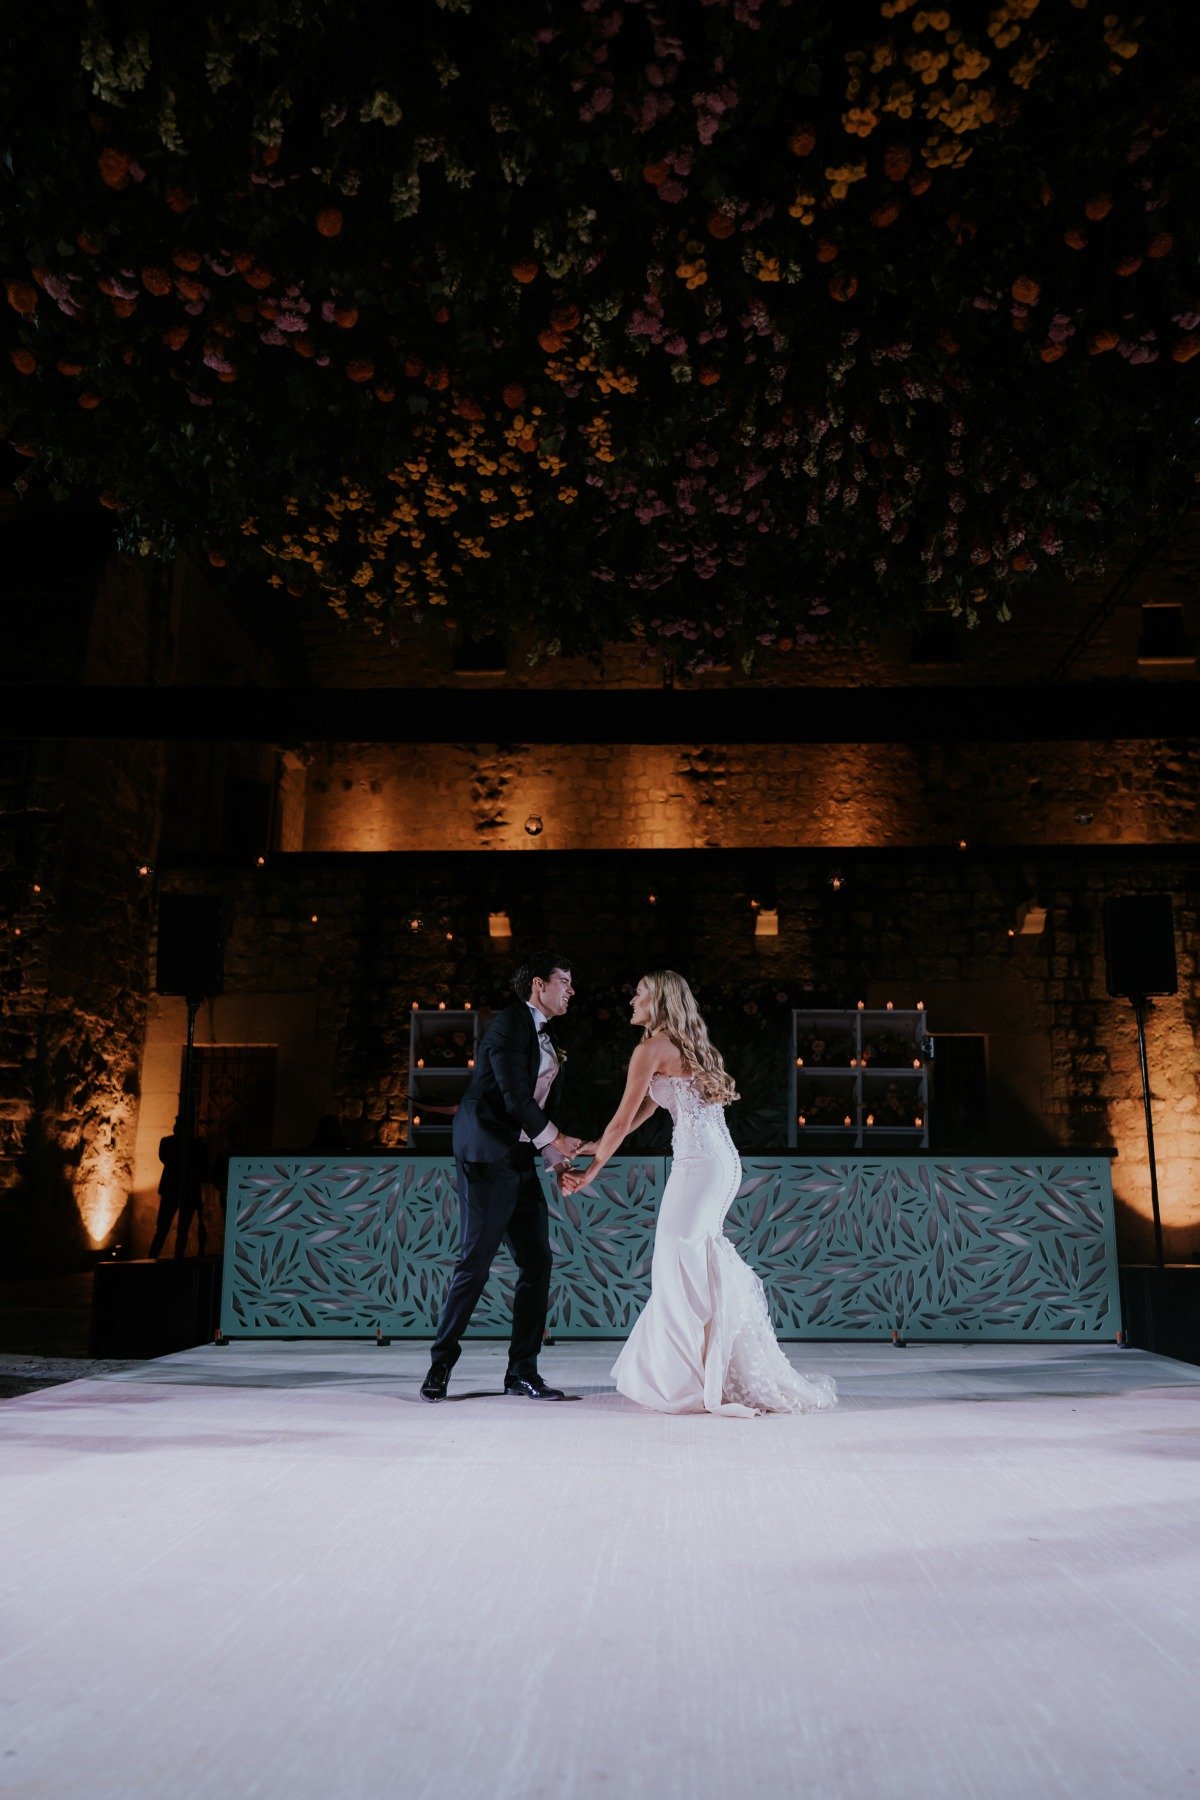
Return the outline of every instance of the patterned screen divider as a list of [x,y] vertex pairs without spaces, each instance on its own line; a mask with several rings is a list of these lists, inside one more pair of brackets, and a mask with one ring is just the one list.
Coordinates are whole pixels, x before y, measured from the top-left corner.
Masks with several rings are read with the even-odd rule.
[[[748,1157],[725,1232],[764,1281],[776,1326],[784,1339],[879,1339],[897,1328],[912,1340],[958,1338],[1043,1341],[1112,1339],[1120,1324],[1110,1163],[1104,1158],[994,1160],[909,1158],[845,1160]],[[415,1156],[389,1159],[309,1158],[236,1159],[231,1162],[221,1327],[227,1337],[388,1336],[430,1338],[456,1251],[458,1206],[451,1160]],[[567,1199],[546,1181],[554,1256],[550,1323],[562,1338],[621,1337],[628,1332],[649,1291],[654,1222],[669,1162],[657,1157],[614,1158],[596,1186]],[[515,1271],[502,1251],[475,1316],[473,1336],[507,1336]]]

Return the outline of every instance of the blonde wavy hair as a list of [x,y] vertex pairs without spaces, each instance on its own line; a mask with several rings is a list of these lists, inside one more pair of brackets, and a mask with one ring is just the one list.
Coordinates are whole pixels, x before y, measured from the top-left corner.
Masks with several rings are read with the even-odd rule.
[[728,1105],[739,1098],[734,1082],[726,1069],[720,1053],[711,1042],[706,1025],[687,980],[673,970],[662,970],[644,976],[650,1004],[650,1016],[643,1030],[643,1042],[657,1032],[663,1033],[676,1048],[688,1069],[695,1075],[698,1089],[704,1100],[711,1104]]

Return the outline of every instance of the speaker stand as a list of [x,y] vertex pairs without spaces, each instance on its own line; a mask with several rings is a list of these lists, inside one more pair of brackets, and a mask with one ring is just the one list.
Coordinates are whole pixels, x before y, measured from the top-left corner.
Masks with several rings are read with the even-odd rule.
[[[186,999],[187,1015],[187,1032],[181,1074],[181,1100],[180,1111],[183,1129],[179,1173],[179,1193],[182,1201],[187,1192],[188,1169],[195,1126],[195,1098],[192,1078],[196,1019],[203,997],[189,995]],[[199,1230],[203,1233],[203,1219],[201,1215]]]
[[1145,995],[1130,995],[1130,1000],[1134,1010],[1137,1030],[1139,1058],[1149,1165],[1152,1213],[1155,1245],[1155,1260],[1157,1269],[1161,1271],[1165,1266],[1164,1248],[1158,1188],[1146,1041],[1145,1020],[1148,1003]]

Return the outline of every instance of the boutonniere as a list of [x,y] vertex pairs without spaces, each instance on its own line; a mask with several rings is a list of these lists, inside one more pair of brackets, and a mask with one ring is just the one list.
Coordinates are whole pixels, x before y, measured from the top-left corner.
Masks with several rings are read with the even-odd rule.
[[560,1068],[564,1065],[567,1060],[567,1053],[556,1044],[552,1044],[551,1046],[557,1059],[558,1064]]

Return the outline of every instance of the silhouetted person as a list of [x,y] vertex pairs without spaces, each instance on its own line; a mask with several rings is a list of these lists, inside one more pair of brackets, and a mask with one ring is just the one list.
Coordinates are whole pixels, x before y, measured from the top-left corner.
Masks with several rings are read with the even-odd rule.
[[350,1146],[338,1115],[327,1113],[321,1117],[317,1124],[309,1147],[311,1151],[326,1154],[334,1154],[348,1151]]
[[172,1223],[178,1221],[173,1255],[177,1258],[185,1257],[193,1215],[197,1221],[198,1254],[205,1255],[206,1243],[202,1192],[206,1163],[204,1139],[194,1135],[188,1144],[186,1173],[183,1167],[184,1140],[181,1117],[177,1117],[172,1132],[160,1140],[159,1159],[163,1166],[158,1188],[159,1204],[154,1234],[148,1254],[153,1259],[160,1255]]

